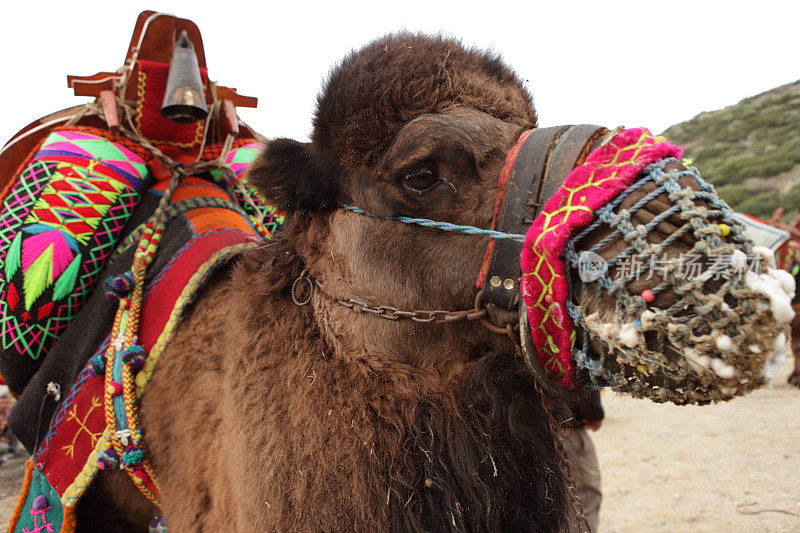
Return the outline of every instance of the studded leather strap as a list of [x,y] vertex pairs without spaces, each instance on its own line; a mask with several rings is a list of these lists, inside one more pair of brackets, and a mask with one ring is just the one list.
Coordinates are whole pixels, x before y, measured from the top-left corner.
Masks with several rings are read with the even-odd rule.
[[[558,189],[570,172],[577,164],[581,164],[590,151],[598,144],[607,129],[593,125],[572,125],[536,129],[529,135],[520,149],[509,176],[500,213],[494,228],[505,233],[524,234],[545,203]],[[509,240],[498,240],[494,243],[482,293],[482,301],[504,309],[514,309],[518,306],[521,272],[519,261],[522,244]]]

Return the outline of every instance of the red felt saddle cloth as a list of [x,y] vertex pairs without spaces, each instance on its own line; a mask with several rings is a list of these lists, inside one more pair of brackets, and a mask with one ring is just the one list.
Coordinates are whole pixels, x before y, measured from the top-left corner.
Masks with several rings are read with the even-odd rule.
[[[188,150],[199,147],[202,143],[206,121],[201,120],[194,123],[182,124],[166,118],[161,115],[161,108],[165,93],[169,69],[169,64],[144,60],[140,60],[137,83],[136,113],[133,121],[140,133],[154,144],[161,147],[171,147],[183,150]],[[205,68],[200,68],[201,78],[205,88],[208,82],[207,72]]]

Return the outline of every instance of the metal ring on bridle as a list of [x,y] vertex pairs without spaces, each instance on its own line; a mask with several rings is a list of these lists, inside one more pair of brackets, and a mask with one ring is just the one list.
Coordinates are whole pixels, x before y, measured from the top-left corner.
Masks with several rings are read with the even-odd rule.
[[[308,270],[306,267],[294,281],[292,285],[291,292],[291,297],[294,303],[298,306],[303,306],[307,305],[310,301],[313,295],[314,287],[313,283],[307,274]],[[305,300],[300,301],[296,294],[298,284],[302,279],[308,284],[309,288],[308,295]]]

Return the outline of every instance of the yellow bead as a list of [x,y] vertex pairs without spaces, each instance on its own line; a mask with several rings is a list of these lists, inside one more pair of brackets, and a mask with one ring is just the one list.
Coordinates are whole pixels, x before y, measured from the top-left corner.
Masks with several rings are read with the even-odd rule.
[[724,224],[719,224],[720,233],[723,237],[728,235],[730,233],[730,229],[728,225]]
[[644,374],[647,374],[649,370],[649,369],[646,365],[640,364],[636,367],[638,371]]

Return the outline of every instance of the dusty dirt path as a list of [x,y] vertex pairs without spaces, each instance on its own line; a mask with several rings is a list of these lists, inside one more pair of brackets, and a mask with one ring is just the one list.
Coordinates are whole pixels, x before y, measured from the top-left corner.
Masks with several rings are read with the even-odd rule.
[[[607,418],[602,430],[592,434],[599,456],[604,496],[601,512],[601,532],[685,531],[706,532],[800,531],[800,390],[785,383],[791,366],[787,361],[771,390],[765,389],[727,403],[703,407],[677,407],[673,405],[660,405],[607,392],[602,393]],[[755,514],[742,514],[768,510]]]
[[[800,531],[800,391],[785,384],[790,365],[786,363],[772,390],[763,390],[728,403],[704,407],[682,407],[659,405],[606,392],[602,396],[608,417],[602,429],[592,434],[597,448],[603,477],[604,502],[601,511],[601,532],[689,531],[704,532]],[[14,458],[0,465],[0,519],[7,520],[13,509],[24,470],[24,458]],[[743,515],[743,511],[781,510],[795,515],[772,511]]]
[[0,521],[0,527],[3,531],[7,527],[9,518],[16,504],[25,469],[24,464],[28,457],[27,453],[10,458],[0,464]]

